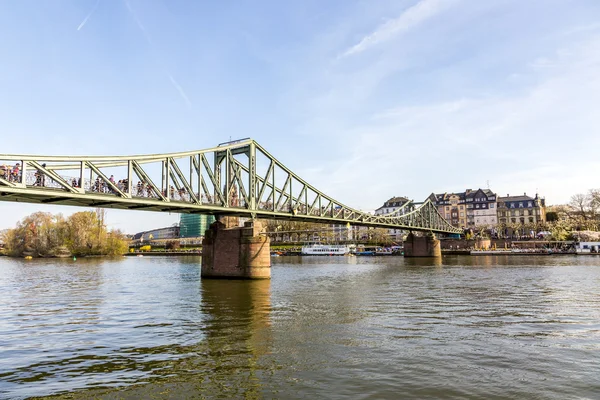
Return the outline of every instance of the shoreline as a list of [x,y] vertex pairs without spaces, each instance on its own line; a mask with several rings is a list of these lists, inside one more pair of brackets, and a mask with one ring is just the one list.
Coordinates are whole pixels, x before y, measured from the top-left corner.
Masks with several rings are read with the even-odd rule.
[[152,252],[140,252],[128,253],[124,254],[125,257],[146,256],[200,256],[203,254],[199,251],[174,251],[170,252],[162,251],[156,251]]

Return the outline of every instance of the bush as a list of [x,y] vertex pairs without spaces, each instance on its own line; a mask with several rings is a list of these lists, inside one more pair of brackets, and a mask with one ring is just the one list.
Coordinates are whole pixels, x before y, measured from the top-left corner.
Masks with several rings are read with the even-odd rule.
[[6,248],[6,253],[12,256],[53,257],[97,255],[121,255],[127,251],[127,242],[123,234],[119,231],[107,231],[104,222],[104,212],[85,211],[76,213],[66,219],[60,214],[54,216],[48,213],[38,212],[27,217],[17,224],[17,227],[4,233],[3,238]]

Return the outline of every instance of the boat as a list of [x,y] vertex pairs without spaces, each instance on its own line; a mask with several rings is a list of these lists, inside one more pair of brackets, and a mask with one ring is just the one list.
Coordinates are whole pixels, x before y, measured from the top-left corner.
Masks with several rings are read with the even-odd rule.
[[359,256],[371,256],[375,255],[375,251],[365,250],[362,251],[358,250],[354,252],[354,255]]
[[395,252],[390,248],[377,248],[375,252],[375,255],[380,256],[390,256],[395,254]]
[[365,247],[365,246],[361,244],[351,249],[352,253],[356,256],[374,256],[376,252],[376,249],[372,247]]
[[310,244],[302,247],[301,252],[302,255],[323,255],[327,256],[332,255],[344,255],[349,253],[349,247],[345,245],[340,245],[318,244]]

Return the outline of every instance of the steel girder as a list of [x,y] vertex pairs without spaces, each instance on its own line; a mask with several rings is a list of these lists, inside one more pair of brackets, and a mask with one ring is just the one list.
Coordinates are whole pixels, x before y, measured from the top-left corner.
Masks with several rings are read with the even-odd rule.
[[[453,227],[441,216],[433,203],[428,200],[418,206],[410,202],[391,214],[375,216],[349,207],[318,190],[295,174],[251,138],[199,151],[163,154],[112,157],[108,156],[85,157],[63,156],[0,155],[0,200],[13,201],[184,213],[205,213],[242,216],[254,218],[287,219],[327,223],[342,224],[444,233],[462,233],[460,229]],[[21,165],[15,170],[16,163]]]

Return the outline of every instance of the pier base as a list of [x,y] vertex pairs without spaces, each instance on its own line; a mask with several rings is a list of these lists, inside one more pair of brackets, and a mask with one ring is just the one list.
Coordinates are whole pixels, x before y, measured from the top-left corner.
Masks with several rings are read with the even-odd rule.
[[424,236],[415,236],[411,231],[404,242],[404,257],[441,257],[441,248],[440,241],[432,233]]
[[236,227],[228,228],[222,221],[215,221],[205,233],[203,242],[202,255],[201,278],[244,279],[270,279],[271,273],[270,248],[270,240],[268,236],[259,234],[265,230],[260,221],[246,221],[243,227]]

